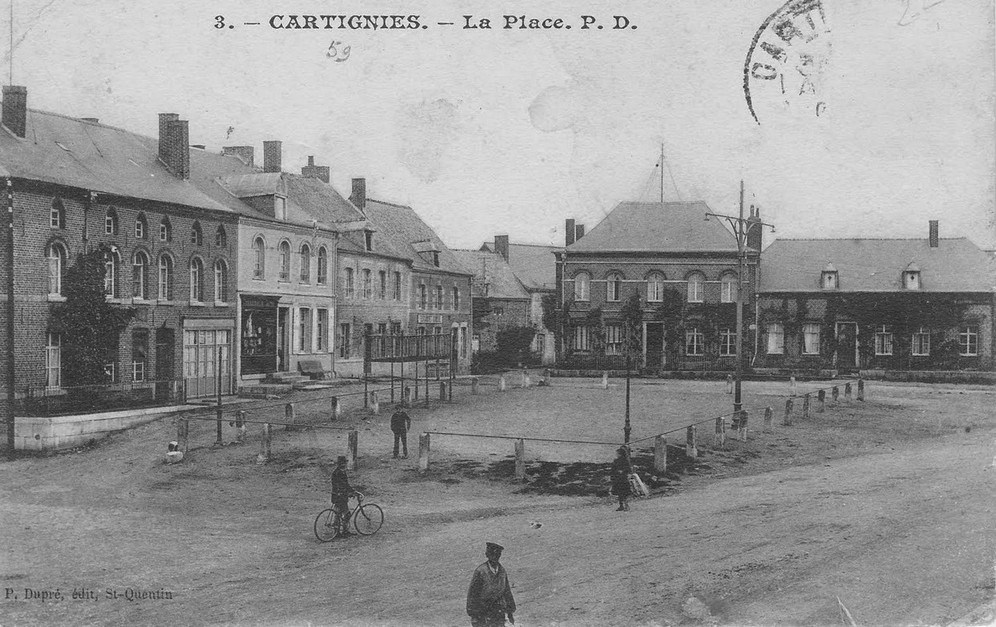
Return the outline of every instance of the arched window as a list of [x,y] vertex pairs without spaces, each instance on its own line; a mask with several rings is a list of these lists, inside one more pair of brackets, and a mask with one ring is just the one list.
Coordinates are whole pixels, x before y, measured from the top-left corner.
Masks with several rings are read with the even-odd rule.
[[134,229],[135,238],[138,239],[143,240],[147,238],[147,222],[144,214],[140,213],[136,218]]
[[737,302],[737,279],[736,275],[726,273],[721,278],[721,302],[728,303],[732,303]]
[[214,263],[214,300],[220,303],[227,302],[228,298],[228,271],[226,261],[219,259]]
[[200,225],[198,221],[195,221],[192,226],[191,231],[191,244],[198,246],[201,246],[203,243],[203,233]]
[[323,285],[327,284],[328,270],[328,253],[326,248],[323,246],[319,248],[317,259],[317,282],[319,285]]
[[426,284],[420,284],[418,292],[419,296],[418,309],[426,310],[428,306],[427,289]]
[[362,286],[363,290],[363,298],[369,299],[372,298],[372,274],[370,269],[363,269],[362,274],[362,278],[363,282]]
[[648,275],[647,282],[647,302],[659,302],[663,301],[664,283],[664,276],[659,273],[655,272]]
[[51,228],[56,228],[60,229],[65,228],[65,209],[63,203],[60,198],[55,198],[52,204],[50,218],[50,224]]
[[350,267],[346,267],[344,271],[345,275],[344,283],[345,297],[348,298],[353,298],[355,293],[355,285],[354,270]]
[[700,273],[692,273],[687,278],[687,302],[696,302],[696,303],[704,301],[704,287],[705,277]]
[[115,299],[119,296],[118,283],[120,260],[119,254],[115,251],[110,251],[105,254],[105,265],[104,288],[105,295]]
[[607,301],[613,301],[611,302],[619,301],[621,297],[622,277],[619,273],[611,273],[606,277],[607,291]]
[[54,242],[49,245],[46,252],[49,264],[49,284],[48,291],[50,295],[61,295],[64,275],[66,269],[68,256],[65,247],[60,243]]
[[107,210],[105,217],[105,234],[110,235],[118,235],[118,217],[115,209],[112,207]]
[[132,298],[144,299],[148,299],[148,257],[144,251],[136,251],[133,256],[132,269],[133,270],[132,293]]
[[199,258],[195,257],[190,261],[190,301],[195,302],[202,302],[204,293],[204,272],[203,263]]
[[300,247],[300,281],[303,283],[310,283],[310,279],[311,275],[310,271],[311,267],[311,251],[309,245],[305,243]]
[[291,256],[289,243],[286,241],[282,241],[279,245],[278,249],[279,253],[279,265],[280,263],[279,278],[282,281],[289,281],[290,273],[290,260]]
[[265,243],[262,237],[256,237],[253,242],[254,259],[255,261],[253,278],[260,279],[264,278],[265,268]]
[[440,310],[443,309],[443,303],[444,291],[442,285],[437,285],[435,290],[436,294],[435,303],[435,308]]
[[380,270],[378,273],[378,298],[382,300],[386,299],[387,287],[387,272],[384,270]]
[[459,310],[460,304],[460,292],[458,287],[454,286],[452,289],[453,309],[455,310]]
[[585,272],[580,272],[574,277],[575,289],[575,301],[590,301],[590,275]]
[[159,258],[158,289],[158,300],[172,300],[173,293],[174,273],[174,265],[171,257],[164,254]]
[[172,241],[172,229],[171,224],[168,218],[164,217],[161,221],[159,227],[159,239],[164,242],[168,242]]
[[225,230],[223,226],[219,225],[215,235],[215,247],[227,247],[227,235]]

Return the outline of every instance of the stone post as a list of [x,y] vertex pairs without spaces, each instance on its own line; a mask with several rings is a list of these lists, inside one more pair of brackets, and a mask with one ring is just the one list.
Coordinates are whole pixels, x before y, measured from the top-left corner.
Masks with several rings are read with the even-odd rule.
[[726,420],[723,416],[715,418],[715,445],[721,448],[725,447],[726,433]]
[[370,408],[373,415],[378,415],[380,412],[380,405],[377,391],[371,391],[370,394]]
[[773,411],[771,407],[766,407],[763,420],[763,432],[773,432]]
[[411,405],[412,397],[412,392],[410,386],[405,386],[403,389],[402,400],[403,404],[407,407]]
[[692,425],[689,425],[686,430],[686,456],[693,459],[697,457],[696,438],[696,426]]
[[831,396],[832,401],[834,404],[838,403],[839,399],[839,386],[834,386],[832,387]]
[[471,391],[472,395],[478,395],[480,390],[479,389],[479,377],[472,377],[471,382]]
[[790,396],[795,397],[797,394],[797,387],[796,378],[792,375],[790,378]]
[[263,464],[268,462],[272,454],[271,445],[272,432],[270,423],[264,423],[262,429],[262,435],[260,452],[257,457],[257,464]]
[[805,419],[810,417],[811,395],[808,393],[803,396],[802,418]]
[[439,385],[439,401],[443,401],[447,400],[446,391],[446,381],[441,381]]
[[515,455],[515,478],[520,481],[524,480],[526,475],[525,462],[525,446],[523,438],[515,441],[514,449]]
[[420,473],[425,473],[429,467],[430,443],[430,433],[421,433],[419,436],[419,466],[418,468]]
[[521,375],[521,388],[528,388],[530,384],[529,377],[527,370],[523,368]]
[[603,371],[601,386],[604,389],[608,389],[608,373],[607,371]]
[[742,442],[747,442],[748,436],[748,412],[745,410],[741,410],[738,425],[738,439]]
[[180,418],[177,422],[177,439],[182,447],[184,454],[186,454],[188,450],[189,440],[189,420],[185,418]]
[[354,470],[357,468],[358,458],[358,432],[355,430],[350,430],[348,434],[347,466],[347,470]]
[[236,442],[240,444],[244,443],[246,431],[246,411],[242,410],[236,411],[236,417],[235,424],[237,429]]
[[826,393],[824,389],[820,389],[818,392],[818,401],[819,405],[817,407],[817,413],[822,413],[825,411]]
[[793,398],[786,399],[785,409],[783,421],[783,425],[792,425]]
[[845,401],[850,402],[852,399],[852,384],[849,382],[845,383],[844,393]]
[[341,408],[339,402],[338,396],[332,396],[330,399],[330,404],[331,412],[330,421],[335,421],[341,414]]
[[294,403],[287,403],[285,406],[285,423],[287,423],[285,426],[285,430],[291,430],[295,422],[295,408]]
[[507,388],[507,383],[504,375],[500,375],[498,385],[499,392],[505,392]]
[[865,388],[863,379],[859,379],[857,386],[857,397],[856,397],[858,401],[865,401],[864,388]]
[[657,435],[655,439],[654,450],[654,466],[655,472],[662,474],[666,472],[667,466],[667,448],[666,437],[663,435]]
[[726,379],[726,393],[728,394],[732,394],[733,392],[733,379],[732,375],[728,375]]

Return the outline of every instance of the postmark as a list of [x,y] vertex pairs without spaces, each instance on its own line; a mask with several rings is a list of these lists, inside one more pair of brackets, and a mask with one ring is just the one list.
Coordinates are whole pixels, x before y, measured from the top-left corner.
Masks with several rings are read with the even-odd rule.
[[745,61],[743,75],[743,86],[747,107],[753,119],[759,124],[764,120],[788,116],[798,118],[815,118],[826,114],[827,106],[824,84],[831,51],[830,30],[821,0],[789,0],[765,20],[755,34]]

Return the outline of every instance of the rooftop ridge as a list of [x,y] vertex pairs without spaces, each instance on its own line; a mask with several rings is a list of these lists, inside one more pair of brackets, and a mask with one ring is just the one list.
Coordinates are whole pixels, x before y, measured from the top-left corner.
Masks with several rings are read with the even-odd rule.
[[[785,238],[779,237],[773,243],[780,241],[853,241],[857,240],[862,241],[929,241],[929,238],[923,237],[892,238],[880,237],[844,237],[822,238]],[[965,240],[970,239],[966,236],[960,236],[956,237],[940,237],[939,240]]]

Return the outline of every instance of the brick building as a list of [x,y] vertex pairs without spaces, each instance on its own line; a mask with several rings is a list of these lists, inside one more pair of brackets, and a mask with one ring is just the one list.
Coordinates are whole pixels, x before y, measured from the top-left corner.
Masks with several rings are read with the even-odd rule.
[[[555,253],[559,248],[552,246],[513,243],[507,241],[507,236],[495,236],[494,243],[482,245],[482,251],[492,245],[494,250],[503,256],[518,280],[526,290],[530,297],[530,318],[533,324],[538,330],[533,342],[532,352],[540,356],[542,364],[553,364],[556,358],[554,335],[553,330],[546,328],[543,322],[543,300],[548,297],[556,299],[557,290]],[[506,242],[507,248],[502,245]]]
[[[567,367],[620,367],[625,364],[624,347],[626,341],[623,308],[632,295],[638,296],[639,319],[634,344],[639,345],[638,367],[651,372],[667,370],[726,370],[735,368],[736,342],[736,305],[738,285],[738,254],[736,238],[719,220],[705,220],[709,207],[701,201],[656,203],[621,202],[589,234],[572,220],[567,220],[566,247],[556,254],[559,307],[562,323],[559,363]],[[745,320],[753,309],[755,279],[761,239],[761,228],[751,228],[747,244],[744,284]],[[753,211],[750,220],[761,221]]]
[[[474,271],[471,290],[473,301],[473,325],[472,352],[495,352],[497,348],[497,335],[503,330],[515,327],[532,327],[530,295],[521,284],[503,256],[490,251],[454,250],[457,259],[469,271]],[[507,245],[507,235],[500,241]]]

